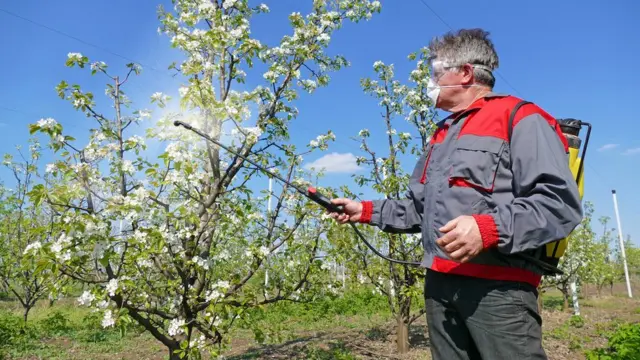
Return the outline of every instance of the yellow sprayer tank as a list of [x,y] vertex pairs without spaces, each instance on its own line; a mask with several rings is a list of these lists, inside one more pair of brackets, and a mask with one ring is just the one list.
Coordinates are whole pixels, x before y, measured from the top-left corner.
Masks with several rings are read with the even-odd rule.
[[[561,129],[567,140],[569,147],[568,160],[569,166],[578,186],[580,198],[583,199],[584,189],[584,159],[591,129],[590,124],[574,119],[558,119]],[[565,253],[568,243],[567,238],[547,244],[546,247],[546,256],[552,258],[558,259]],[[580,131],[583,125],[589,126],[588,131],[581,157],[579,154],[582,142],[579,136]]]

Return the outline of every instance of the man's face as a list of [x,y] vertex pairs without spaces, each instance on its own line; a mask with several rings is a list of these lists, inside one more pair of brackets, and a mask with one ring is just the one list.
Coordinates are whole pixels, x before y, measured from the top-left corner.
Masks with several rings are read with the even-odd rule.
[[435,58],[431,64],[431,73],[433,82],[440,86],[440,92],[436,102],[435,106],[443,110],[448,111],[458,103],[457,99],[467,90],[467,86],[473,82],[472,68],[466,65],[460,66],[452,66]]

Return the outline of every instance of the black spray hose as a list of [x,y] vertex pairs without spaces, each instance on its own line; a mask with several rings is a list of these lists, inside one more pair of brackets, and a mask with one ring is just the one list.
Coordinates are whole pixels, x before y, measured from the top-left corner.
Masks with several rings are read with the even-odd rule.
[[[253,165],[270,176],[293,188],[295,190],[304,196],[312,200],[329,211],[341,214],[344,212],[343,207],[332,203],[327,197],[317,192],[317,189],[310,187],[305,191],[278,175],[272,172],[260,165],[217,141],[206,134],[188,124],[181,121],[174,121],[174,126],[182,126],[187,129],[192,131],[230,153]],[[368,242],[364,236],[355,225],[354,223],[350,222],[351,226],[360,239],[365,243],[365,245],[377,255],[383,259],[393,263],[416,266],[420,266],[420,262],[405,261],[391,258],[378,251],[372,244]]]

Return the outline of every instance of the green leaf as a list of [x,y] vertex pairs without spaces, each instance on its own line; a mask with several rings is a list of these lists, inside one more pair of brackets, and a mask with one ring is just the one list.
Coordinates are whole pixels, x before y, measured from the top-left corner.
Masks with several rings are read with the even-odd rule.
[[27,194],[32,202],[33,201],[35,206],[40,206],[46,197],[47,193],[44,185],[42,184],[38,184],[33,187],[31,191],[27,193]]
[[40,128],[41,127],[36,124],[29,124],[29,131],[30,135],[33,135],[35,132],[39,131]]

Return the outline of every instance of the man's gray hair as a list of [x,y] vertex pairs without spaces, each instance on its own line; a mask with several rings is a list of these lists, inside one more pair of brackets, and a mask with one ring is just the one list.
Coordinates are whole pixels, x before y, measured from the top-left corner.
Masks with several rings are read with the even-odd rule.
[[499,60],[492,41],[488,39],[489,32],[479,29],[462,29],[455,32],[448,32],[439,38],[437,37],[432,40],[428,47],[430,60],[436,59],[445,63],[449,66],[459,67],[466,64],[485,65],[482,67],[474,67],[474,75],[476,82],[487,86],[493,88],[495,84],[495,78],[491,72],[486,67],[492,70],[496,69],[499,65]]

